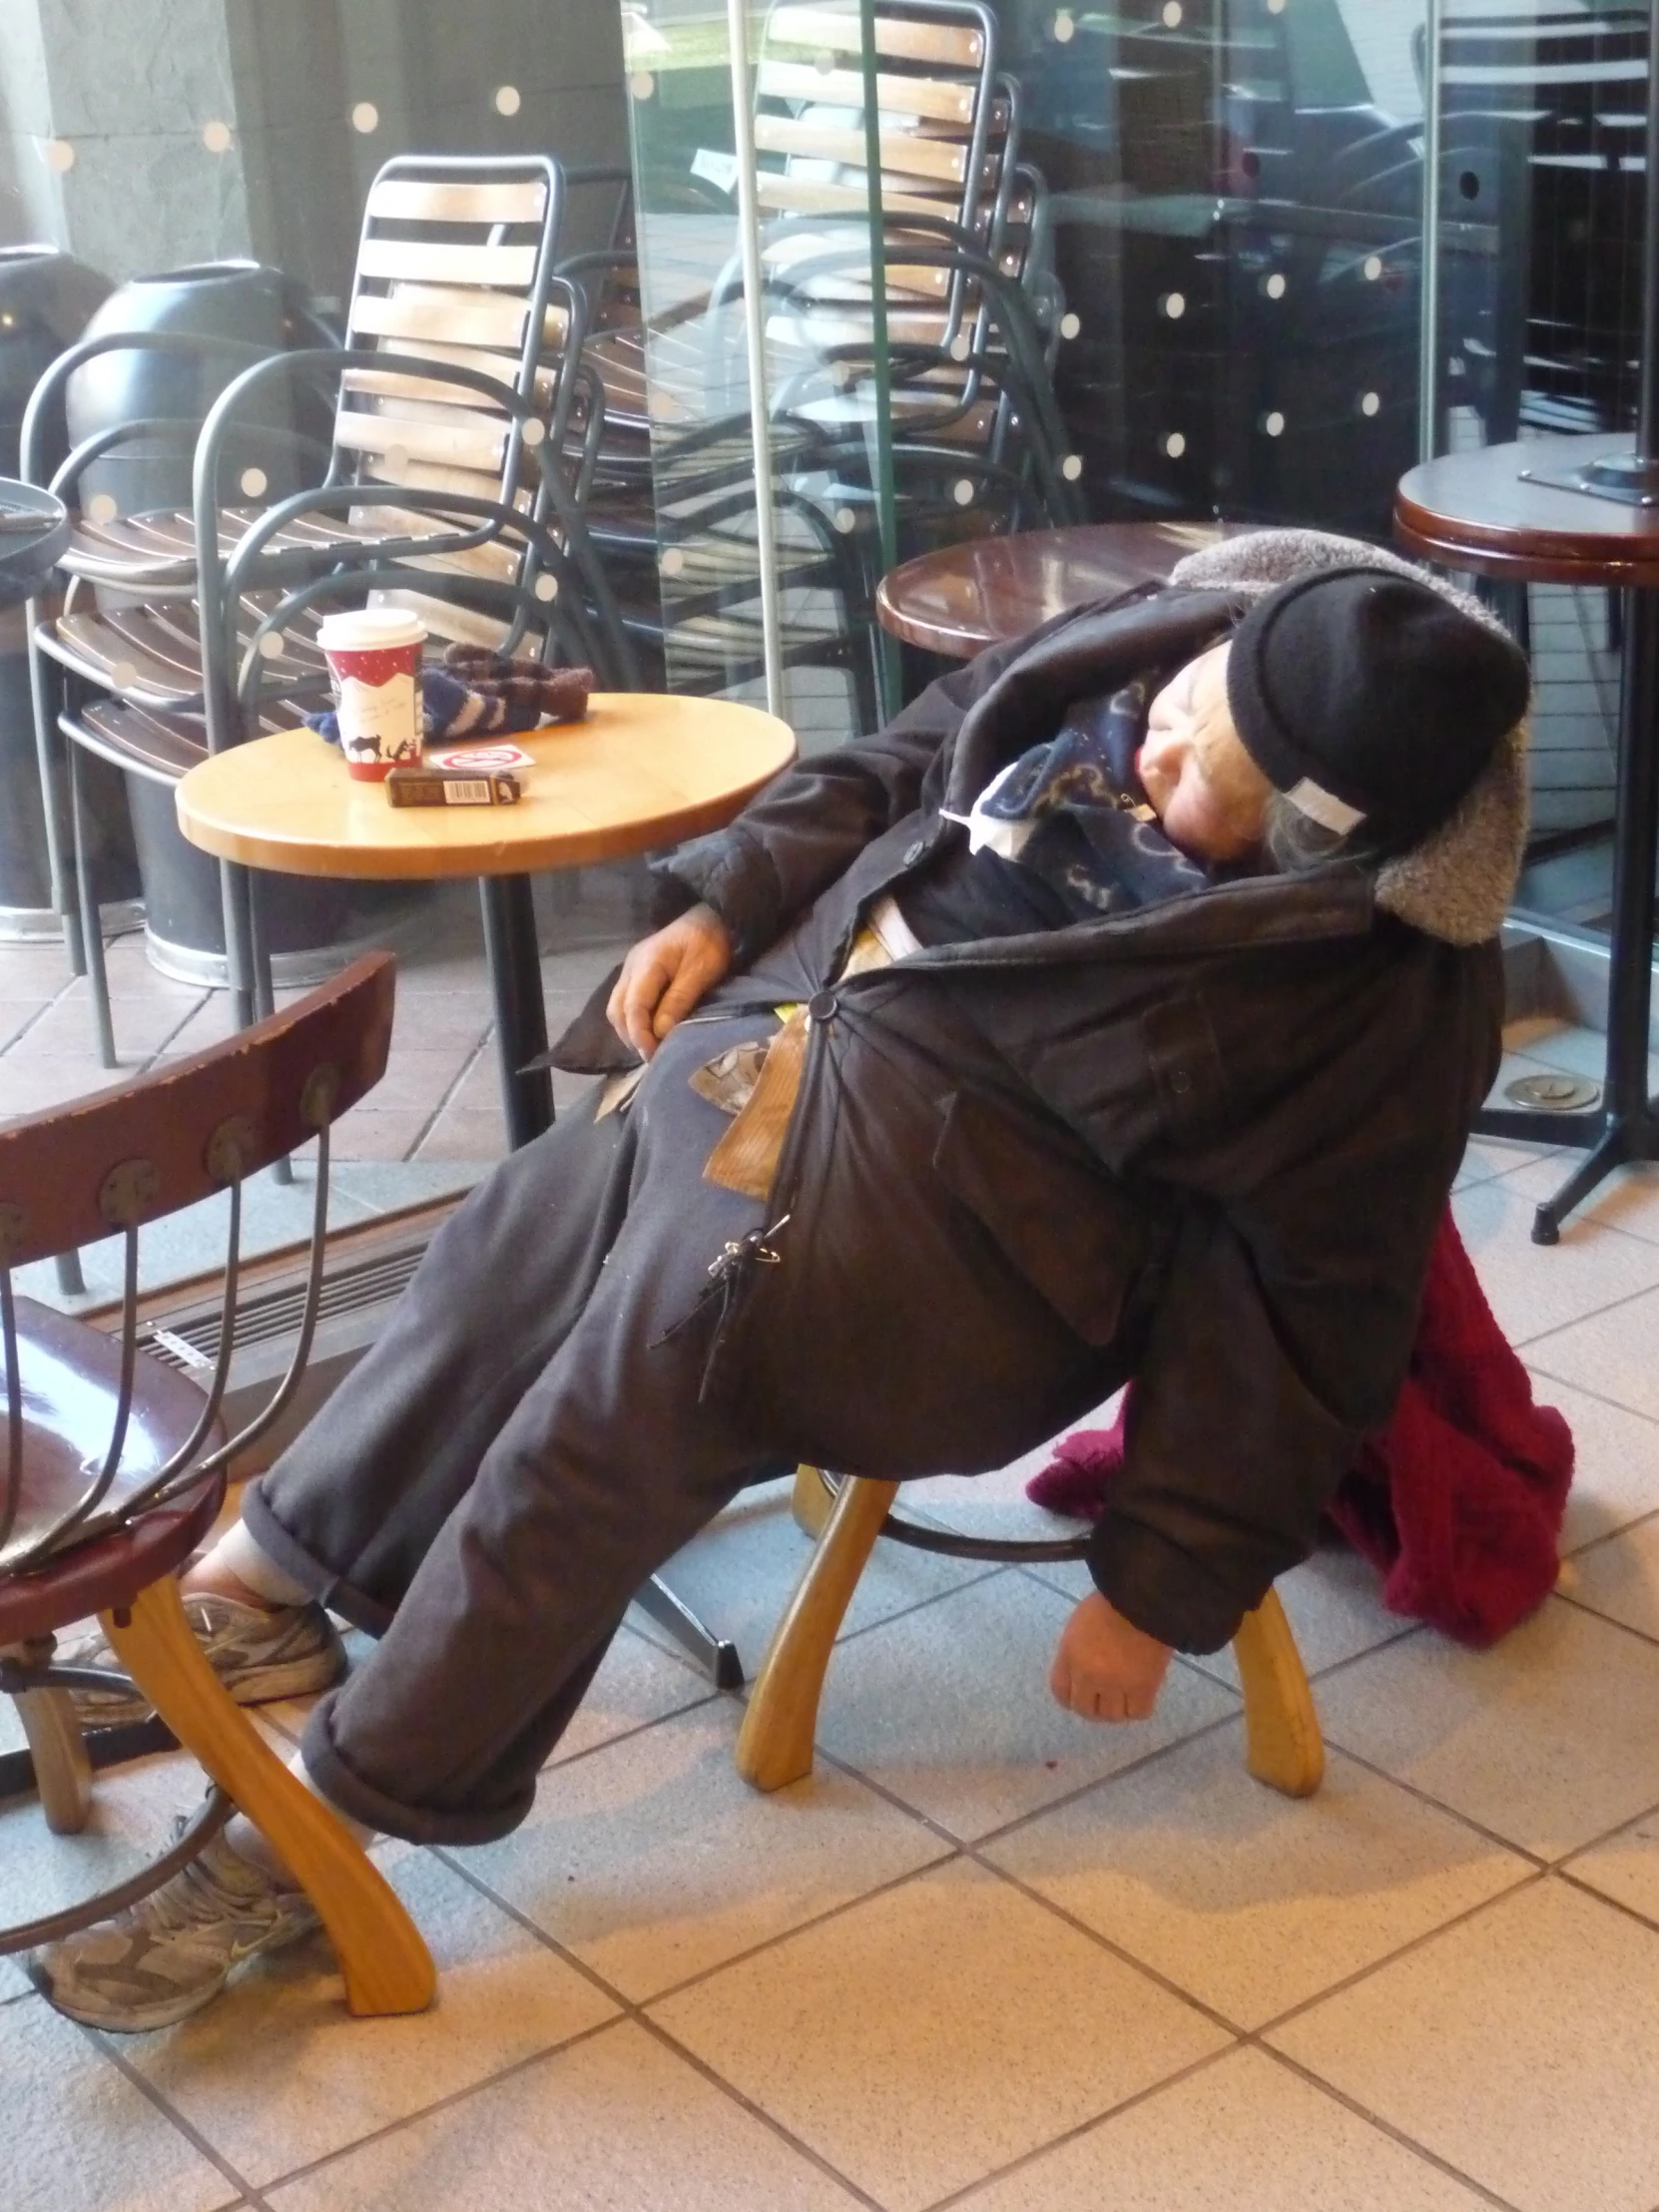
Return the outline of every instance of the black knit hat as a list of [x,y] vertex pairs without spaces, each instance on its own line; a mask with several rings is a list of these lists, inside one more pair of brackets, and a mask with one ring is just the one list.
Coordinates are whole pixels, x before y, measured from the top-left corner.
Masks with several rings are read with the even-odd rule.
[[1498,743],[1524,715],[1530,689],[1527,662],[1518,648],[1422,584],[1382,568],[1325,569],[1295,579],[1259,600],[1234,633],[1227,668],[1228,699],[1236,732],[1260,769],[1301,811],[1343,834],[1366,826],[1367,842],[1401,851],[1440,824],[1474,784]]

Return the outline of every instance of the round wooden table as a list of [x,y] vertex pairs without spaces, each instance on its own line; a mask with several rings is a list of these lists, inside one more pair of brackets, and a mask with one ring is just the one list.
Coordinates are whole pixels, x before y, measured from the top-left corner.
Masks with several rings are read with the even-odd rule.
[[1165,582],[1179,559],[1260,525],[1193,521],[1091,524],[1046,531],[983,537],[945,546],[893,568],[877,586],[876,605],[881,626],[905,642],[947,658],[967,659],[991,644],[1018,637],[1065,610],[1149,582]]
[[525,792],[516,806],[393,808],[382,786],[349,779],[337,750],[304,727],[251,742],[202,761],[176,788],[183,835],[212,854],[251,866],[301,875],[410,879],[469,876],[480,878],[508,1139],[515,1148],[543,1132],[553,1121],[551,1073],[527,1064],[545,1053],[547,1038],[530,873],[629,856],[721,826],[796,755],[793,734],[784,722],[753,708],[716,700],[648,695],[598,694],[585,722],[533,732],[507,740],[532,756],[534,766],[517,771]]
[[1532,1237],[1541,1244],[1557,1242],[1560,1222],[1615,1166],[1659,1157],[1659,1130],[1647,1092],[1655,866],[1659,856],[1659,511],[1583,492],[1570,481],[1595,456],[1630,451],[1633,436],[1629,432],[1553,438],[1492,446],[1422,464],[1402,477],[1396,493],[1394,530],[1407,549],[1446,567],[1501,578],[1628,590],[1618,748],[1605,1086],[1600,1107],[1576,1115],[1489,1108],[1476,1117],[1475,1130],[1528,1141],[1585,1146],[1588,1154],[1554,1197],[1536,1208]]

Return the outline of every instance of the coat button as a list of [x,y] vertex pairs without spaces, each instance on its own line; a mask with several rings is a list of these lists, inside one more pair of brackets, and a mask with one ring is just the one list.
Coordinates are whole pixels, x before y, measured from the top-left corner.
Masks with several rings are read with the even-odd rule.
[[912,866],[924,856],[928,849],[927,841],[923,839],[916,839],[907,846],[903,854],[903,865]]
[[1178,1096],[1184,1097],[1193,1091],[1193,1078],[1185,1071],[1176,1071],[1171,1078],[1171,1089]]
[[830,990],[820,990],[808,1002],[808,1013],[813,1022],[828,1023],[836,1011],[837,1001],[835,994]]

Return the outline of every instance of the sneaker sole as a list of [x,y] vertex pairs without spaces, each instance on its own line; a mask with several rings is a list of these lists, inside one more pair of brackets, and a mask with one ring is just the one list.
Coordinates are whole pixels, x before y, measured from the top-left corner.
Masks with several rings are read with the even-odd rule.
[[[334,1685],[346,1671],[336,1658],[325,1654],[273,1666],[254,1669],[238,1678],[219,1677],[222,1686],[238,1705],[256,1705],[318,1692]],[[72,1707],[83,1728],[98,1729],[146,1720],[152,1717],[156,1707],[141,1697],[113,1696],[106,1700],[94,1692],[70,1692]]]
[[230,1963],[217,1981],[204,1990],[142,2008],[118,2013],[89,2004],[70,2002],[55,1993],[49,1976],[32,1956],[23,1962],[25,1972],[36,1989],[58,2013],[87,2026],[114,2033],[142,2033],[174,2025],[200,2011],[222,1994],[233,1975],[245,1964],[286,1948],[318,1931],[320,1920],[314,1917],[303,1924],[271,1936]]

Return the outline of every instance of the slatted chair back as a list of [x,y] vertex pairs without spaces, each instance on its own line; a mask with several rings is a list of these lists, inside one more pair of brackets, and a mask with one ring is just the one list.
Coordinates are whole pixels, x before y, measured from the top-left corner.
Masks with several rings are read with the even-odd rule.
[[[389,955],[373,953],[298,1003],[189,1059],[0,1129],[0,1335],[5,1382],[5,1432],[0,1438],[0,1577],[23,1576],[68,1548],[125,1526],[223,1468],[279,1414],[299,1382],[314,1332],[325,1231],[330,1125],[377,1082],[385,1065],[392,1024],[393,964]],[[243,1189],[249,1177],[315,1138],[316,1190],[306,1294],[293,1361],[266,1410],[236,1436],[210,1449],[235,1350]],[[147,1361],[138,1349],[139,1238],[144,1226],[218,1195],[229,1201],[220,1351],[205,1393]],[[15,1269],[114,1234],[124,1239],[123,1303],[119,1339],[18,1298]],[[158,1433],[185,1433],[185,1440],[158,1458],[145,1418],[149,1409]],[[41,1436],[41,1408],[65,1408],[56,1439]],[[103,1411],[105,1432],[90,1434],[91,1411]],[[181,1423],[173,1397],[190,1400],[190,1416]]]
[[[539,470],[527,447],[527,429],[479,390],[428,373],[433,366],[479,373],[535,407],[528,430],[562,444],[573,399],[570,341],[581,307],[555,269],[566,188],[558,165],[547,157],[478,161],[400,157],[383,166],[368,192],[346,324],[346,345],[380,353],[387,364],[345,370],[333,429],[337,463],[359,481],[431,494],[459,493],[530,513],[545,510]],[[412,558],[405,564],[499,584],[515,585],[535,554],[521,542],[495,537],[476,547]],[[502,643],[502,624],[442,596],[401,589],[392,596],[421,615],[435,635],[491,645]],[[438,526],[431,513],[379,502],[351,511],[351,526],[366,534],[431,534]]]

